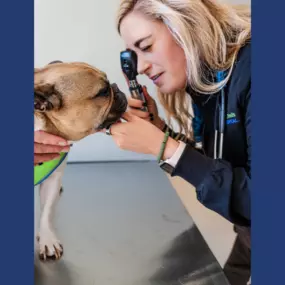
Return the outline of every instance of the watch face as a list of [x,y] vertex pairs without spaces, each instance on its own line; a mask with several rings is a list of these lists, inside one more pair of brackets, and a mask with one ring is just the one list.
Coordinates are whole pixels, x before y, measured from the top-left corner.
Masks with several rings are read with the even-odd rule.
[[174,168],[169,164],[168,164],[164,162],[160,164],[160,167],[165,171],[170,174],[172,173]]

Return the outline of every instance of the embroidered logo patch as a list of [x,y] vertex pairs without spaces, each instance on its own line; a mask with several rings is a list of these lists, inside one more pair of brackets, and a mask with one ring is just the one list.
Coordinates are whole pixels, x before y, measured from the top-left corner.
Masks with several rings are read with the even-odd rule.
[[232,112],[228,114],[227,115],[227,119],[226,124],[229,125],[239,123],[237,122],[241,121],[236,118],[236,114]]

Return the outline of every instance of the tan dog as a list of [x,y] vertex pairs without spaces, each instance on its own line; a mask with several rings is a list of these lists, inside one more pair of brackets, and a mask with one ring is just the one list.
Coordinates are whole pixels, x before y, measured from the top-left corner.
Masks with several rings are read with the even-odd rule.
[[[105,73],[85,63],[65,63],[57,62],[34,70],[34,107],[35,131],[42,130],[62,137],[71,142],[80,140],[93,133],[107,127],[118,120],[125,111],[127,107],[127,101],[125,95],[119,90],[115,84],[111,85],[110,84]],[[49,258],[58,259],[62,256],[63,250],[61,243],[56,236],[53,229],[51,218],[62,187],[61,181],[66,162],[66,157],[57,169],[45,180],[40,185],[41,215],[38,237],[40,258],[44,260]]]

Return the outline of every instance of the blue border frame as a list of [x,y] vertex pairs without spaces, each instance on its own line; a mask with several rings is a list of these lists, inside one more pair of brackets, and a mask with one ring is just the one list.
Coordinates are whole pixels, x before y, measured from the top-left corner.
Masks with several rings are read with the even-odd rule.
[[[1,52],[2,56],[1,73],[1,151],[2,166],[1,177],[1,205],[0,209],[2,257],[1,266],[1,284],[34,284],[34,214],[33,167],[33,93],[33,66],[34,52],[33,34],[34,4],[32,0],[19,1],[6,1],[2,3],[1,30]],[[284,69],[285,65],[284,24],[284,1],[252,0],[253,17],[252,15],[253,31],[252,58],[253,130],[252,189],[252,283],[257,285],[284,284],[284,265],[285,243],[284,214],[285,193],[284,184],[284,166],[285,156],[283,149],[285,144],[283,119],[285,95],[283,85],[285,74]]]
[[1,30],[1,52],[2,58],[0,72],[1,89],[0,93],[1,103],[0,119],[1,123],[1,161],[2,166],[1,173],[1,205],[0,209],[1,231],[0,239],[2,256],[1,261],[1,284],[34,284],[34,198],[33,175],[33,92],[34,44],[33,38],[34,30],[34,2],[31,0],[19,1],[4,1],[1,6],[0,26]]
[[285,129],[283,116],[285,112],[285,92],[283,87],[285,80],[285,66],[284,21],[285,1],[252,0],[253,41],[252,50],[252,95],[253,126],[252,189],[252,279],[252,285],[285,284],[284,277],[285,271],[284,267],[285,243],[285,224],[284,220],[285,198],[284,174],[285,168],[284,164],[285,158],[284,148],[285,144]]

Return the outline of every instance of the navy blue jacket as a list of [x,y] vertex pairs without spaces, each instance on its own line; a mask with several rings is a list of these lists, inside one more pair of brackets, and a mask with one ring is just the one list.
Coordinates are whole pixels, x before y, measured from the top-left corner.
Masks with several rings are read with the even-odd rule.
[[251,213],[250,208],[251,202],[251,125],[251,48],[249,43],[240,50],[240,51],[229,82],[225,88],[226,106],[226,121],[224,138],[223,159],[213,159],[214,137],[214,122],[217,96],[201,95],[191,95],[192,99],[199,107],[204,120],[204,124],[203,139],[204,147],[203,154],[188,143],[185,150],[173,171],[172,176],[179,176],[189,182],[196,188],[197,198],[204,206],[218,213],[231,222],[237,225],[244,226],[251,226]]

